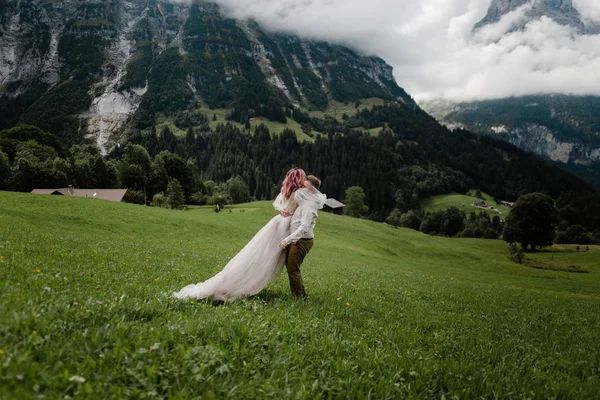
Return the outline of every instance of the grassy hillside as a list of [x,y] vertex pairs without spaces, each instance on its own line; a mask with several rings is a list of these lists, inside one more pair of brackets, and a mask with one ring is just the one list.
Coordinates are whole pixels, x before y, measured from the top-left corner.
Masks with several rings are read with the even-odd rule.
[[[175,301],[169,294],[190,283],[201,281],[216,273],[274,214],[268,202],[247,204],[217,214],[208,209],[174,211],[85,199],[0,192],[0,389],[0,398],[28,398],[42,395],[51,398],[187,398],[191,397],[268,398],[482,398],[594,398],[600,396],[600,341],[600,248],[579,253],[567,248],[532,255],[528,262],[545,270],[512,264],[507,258],[506,244],[496,241],[431,237],[406,229],[396,229],[372,222],[321,213],[316,231],[316,244],[302,268],[310,298],[301,302],[290,297],[287,276],[282,276],[257,297],[219,306],[207,301]],[[570,273],[549,268],[576,265],[589,273]]]
[[361,99],[356,102],[341,103],[334,100],[330,100],[329,105],[325,111],[310,111],[309,113],[311,117],[321,118],[325,118],[326,116],[336,118],[334,119],[342,120],[342,116],[345,114],[350,117],[354,116],[359,112],[365,109],[371,109],[376,105],[383,105],[385,101],[379,98],[370,98],[366,99]]
[[[343,115],[354,116],[360,111],[366,109],[371,109],[376,105],[380,105],[384,104],[384,100],[377,98],[359,99],[357,108],[355,102],[343,103],[331,100],[329,105],[325,111],[309,111],[311,117],[323,118],[327,116],[341,121]],[[287,118],[287,123],[283,123],[271,121],[263,117],[257,117],[250,122],[252,127],[264,124],[272,134],[277,135],[287,128],[296,132],[297,136],[300,141],[314,141],[314,135],[323,134],[320,132],[312,131],[313,138],[303,132],[300,124],[291,118]],[[209,124],[211,129],[215,130],[218,124],[228,123],[232,123],[241,130],[244,130],[244,125],[225,119],[231,110],[227,109],[211,109],[205,104],[196,110],[205,113],[209,119]],[[177,127],[172,120],[158,115],[156,129],[158,133],[167,126],[177,136],[184,136],[186,131]],[[379,134],[382,128],[376,128],[369,130],[375,135]]]
[[496,210],[483,209],[473,206],[472,203],[481,200],[475,197],[454,193],[435,196],[426,199],[421,202],[421,208],[425,211],[445,210],[451,207],[455,207],[467,214],[474,212],[486,212],[492,217],[496,215],[503,219],[510,213],[510,208],[496,203],[492,196],[482,193],[483,200],[485,201],[487,206],[493,206]]

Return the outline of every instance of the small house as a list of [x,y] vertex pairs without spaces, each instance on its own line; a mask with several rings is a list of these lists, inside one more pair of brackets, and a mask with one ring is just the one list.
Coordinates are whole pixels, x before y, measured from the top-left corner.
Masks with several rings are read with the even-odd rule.
[[343,213],[343,209],[346,205],[333,198],[329,198],[325,203],[323,208],[325,211],[333,213],[338,215],[342,215]]

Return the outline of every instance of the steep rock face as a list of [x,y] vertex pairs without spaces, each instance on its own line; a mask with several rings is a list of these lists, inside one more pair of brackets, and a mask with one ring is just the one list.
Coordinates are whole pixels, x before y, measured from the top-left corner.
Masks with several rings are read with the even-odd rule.
[[531,96],[457,104],[449,102],[434,102],[424,108],[437,119],[450,128],[464,128],[475,132],[494,136],[557,162],[585,165],[600,161],[600,97],[589,96],[585,97],[556,95],[552,96]]
[[529,124],[522,127],[513,129],[509,134],[509,141],[519,147],[537,154],[546,156],[555,162],[566,163],[572,162],[576,164],[587,165],[594,161],[600,161],[600,157],[598,157],[598,149],[591,150],[581,143],[568,143],[557,140],[554,134],[545,126],[541,126],[533,124]]
[[588,180],[600,189],[600,97],[555,96],[532,96],[457,104],[440,100],[423,107],[439,121],[451,129],[461,128],[509,142],[523,149],[537,154],[565,169]]
[[476,30],[484,26],[498,22],[504,15],[521,7],[525,7],[525,12],[521,21],[513,27],[513,30],[522,30],[528,22],[534,20],[538,20],[543,17],[547,17],[561,25],[567,25],[575,28],[578,33],[596,34],[600,32],[600,26],[597,24],[585,24],[580,13],[574,6],[572,0],[493,0],[486,16],[480,22],[476,24],[474,29]]
[[0,8],[0,129],[20,123],[32,123],[56,134],[68,143],[74,143],[86,136],[94,138],[103,149],[111,136],[130,124],[142,129],[153,125],[157,114],[169,115],[199,102],[214,108],[238,109],[246,117],[253,113],[270,113],[278,108],[299,106],[325,108],[330,100],[351,101],[361,98],[376,97],[409,103],[413,100],[395,83],[391,68],[378,58],[362,56],[347,48],[263,31],[256,23],[232,20],[222,16],[217,6],[208,2],[178,3],[162,0],[129,1],[125,0],[42,1],[4,0]]

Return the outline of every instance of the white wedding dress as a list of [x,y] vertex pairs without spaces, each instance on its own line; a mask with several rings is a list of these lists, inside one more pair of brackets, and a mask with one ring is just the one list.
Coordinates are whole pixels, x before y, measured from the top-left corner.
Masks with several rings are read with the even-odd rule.
[[[179,299],[190,298],[201,299],[208,298],[224,301],[232,301],[240,298],[254,295],[258,293],[270,282],[275,280],[281,272],[284,264],[287,250],[281,250],[279,246],[280,241],[287,237],[290,233],[291,217],[285,217],[278,215],[270,220],[222,270],[210,279],[200,283],[188,285],[172,295]],[[296,192],[287,200],[280,194],[273,204],[274,208],[279,211],[284,208],[288,213],[293,214],[298,205]],[[297,196],[302,199],[306,197]]]

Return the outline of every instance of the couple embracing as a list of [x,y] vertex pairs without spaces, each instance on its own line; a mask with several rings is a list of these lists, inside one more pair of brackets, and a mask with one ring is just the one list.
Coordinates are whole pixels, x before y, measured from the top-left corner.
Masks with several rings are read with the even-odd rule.
[[319,191],[321,182],[318,178],[312,175],[307,176],[302,169],[294,168],[287,173],[279,194],[273,205],[280,214],[272,218],[220,272],[204,282],[188,285],[173,295],[178,298],[194,298],[198,299],[209,298],[222,301],[230,301],[257,294],[270,282],[274,281],[280,274],[285,264],[288,273],[292,295],[300,297],[306,296],[300,266],[314,243],[314,229],[318,215],[317,210],[322,209],[327,197]]

